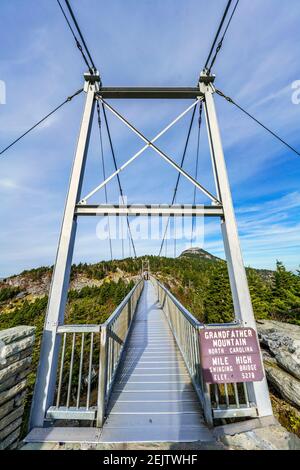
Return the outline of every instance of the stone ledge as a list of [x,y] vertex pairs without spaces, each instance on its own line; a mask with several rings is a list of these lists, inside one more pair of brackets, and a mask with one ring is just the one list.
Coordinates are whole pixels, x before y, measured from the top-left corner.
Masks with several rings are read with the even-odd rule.
[[300,450],[300,439],[294,434],[290,433],[284,428],[280,424],[274,425],[266,426],[232,435],[224,435],[219,438],[222,443],[233,450]]
[[32,350],[33,352],[32,344],[30,347],[19,352],[11,356],[5,358],[0,361],[0,371],[1,371],[12,364],[14,364],[14,363],[22,360],[27,357],[32,355]]
[[233,435],[268,426],[274,425],[278,425],[277,419],[273,416],[266,416],[268,417],[257,418],[241,422],[238,422],[224,425],[215,427],[213,431],[214,436],[218,438],[222,436],[229,435]]
[[0,420],[0,431],[1,431],[11,423],[17,419],[21,417],[24,411],[24,407],[22,404],[20,407],[15,409],[10,413],[4,416],[5,417]]
[[24,410],[24,400],[26,395],[27,377],[31,370],[32,353],[35,337],[35,327],[27,326],[17,326],[0,332],[0,450],[17,448],[21,429]]
[[3,429],[0,432],[0,441],[2,441],[2,443],[4,439],[11,434],[17,429],[21,427],[22,421],[22,417],[19,417],[18,419],[14,421],[9,424]]
[[15,386],[8,390],[0,393],[0,405],[1,405],[12,398],[13,397],[18,394],[26,388],[26,379],[24,379],[24,380],[17,384]]
[[8,436],[1,442],[0,443],[0,451],[11,447],[12,446],[16,445],[16,441],[19,439],[21,428],[20,430],[20,427],[13,432],[13,433]]
[[35,327],[27,326],[19,326],[11,328],[1,331],[0,332],[0,341],[1,341],[6,345],[7,345],[20,340],[29,336],[33,336],[35,332]]
[[275,364],[270,361],[264,360],[264,365],[268,381],[276,388],[281,396],[289,403],[299,409],[300,407],[300,380],[296,379],[295,377],[279,367],[275,362]]
[[13,384],[16,384],[20,382],[25,378],[28,376],[32,369],[28,368],[27,369],[20,371],[16,374],[7,379],[5,382],[0,382],[0,396],[2,392],[7,391],[15,385]]
[[7,359],[8,358],[20,352],[29,348],[33,345],[35,339],[34,335],[33,335],[26,337],[21,339],[21,340],[2,346],[0,352],[2,368],[6,367],[6,363]]
[[4,367],[1,371],[0,369],[0,383],[4,381],[5,381],[12,376],[13,376],[22,370],[27,369],[31,362],[31,356],[29,356],[21,360],[15,362],[5,368]]

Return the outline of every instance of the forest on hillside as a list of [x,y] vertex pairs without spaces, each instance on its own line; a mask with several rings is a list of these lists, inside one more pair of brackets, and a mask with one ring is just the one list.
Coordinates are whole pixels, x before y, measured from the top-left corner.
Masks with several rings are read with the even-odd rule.
[[[195,255],[187,255],[176,258],[149,256],[150,270],[161,282],[165,284],[185,307],[203,323],[223,323],[233,320],[233,308],[226,262],[216,258],[205,259]],[[107,261],[94,264],[81,263],[72,266],[71,280],[79,276],[96,283],[101,281],[102,285],[88,285],[79,290],[70,290],[66,314],[66,321],[76,323],[95,323],[104,321],[133,285],[133,278],[140,273],[142,258],[129,258],[122,260]],[[246,268],[250,292],[256,319],[274,319],[300,325],[300,270],[294,273],[286,269],[282,262],[277,261],[274,271]],[[26,322],[35,321],[43,312],[47,303],[47,292],[37,298],[24,295],[22,299],[18,298],[23,289],[18,285],[18,279],[26,279],[28,284],[41,281],[46,274],[50,277],[52,268],[43,267],[24,272],[16,277],[17,281],[12,286],[9,279],[0,282],[0,329]],[[112,279],[112,273],[121,272],[121,278],[116,283]]]

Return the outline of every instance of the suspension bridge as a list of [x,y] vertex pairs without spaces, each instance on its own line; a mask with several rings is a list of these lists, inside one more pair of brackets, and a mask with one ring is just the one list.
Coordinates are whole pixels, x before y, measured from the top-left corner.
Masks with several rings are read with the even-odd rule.
[[[225,326],[229,329],[256,328],[238,234],[214,98],[215,93],[237,107],[295,153],[300,153],[216,87],[212,70],[239,2],[228,1],[204,67],[195,87],[104,87],[69,1],[57,1],[88,70],[84,75],[84,86],[65,100],[36,124],[1,151],[1,156],[38,125],[81,93],[85,92],[85,102],[77,146],[75,154],[50,291],[29,426],[26,442],[142,442],[165,441],[172,442],[209,441],[213,439],[212,429],[218,420],[238,419],[273,416],[265,375],[261,380],[212,383],[205,379],[201,354],[201,332],[207,328],[218,329]],[[87,216],[113,217],[124,217],[132,251],[136,257],[136,249],[130,226],[130,217],[145,216],[168,217],[159,253],[161,255],[169,222],[176,217],[192,217],[193,225],[196,217],[213,217],[220,221],[234,307],[234,322],[224,325],[203,325],[152,275],[149,263],[144,264],[132,290],[104,324],[68,325],[64,321],[73,252],[78,218]],[[151,205],[127,205],[119,174],[137,160],[148,147],[178,172],[171,204]],[[191,104],[150,140],[110,103],[110,99],[119,100],[148,99],[191,100]],[[82,184],[95,108],[97,112],[103,175],[103,181],[86,195],[82,196]],[[144,146],[119,167],[118,165],[109,124],[108,113],[113,115],[142,140]],[[162,150],[155,142],[188,113],[192,114],[180,165]],[[199,140],[203,112],[205,116],[215,183],[215,193],[210,192],[198,180]],[[183,168],[194,119],[198,108],[198,137],[194,177]],[[184,178],[194,187],[194,197],[191,205],[179,205],[176,199],[180,178]],[[107,175],[103,150],[102,120],[105,126],[114,167],[113,174]],[[117,205],[108,202],[107,184],[116,178],[121,202]],[[102,189],[105,194],[105,204],[90,204],[89,199]],[[209,203],[196,205],[196,193],[203,194]],[[110,255],[113,259],[112,245],[110,240]]]

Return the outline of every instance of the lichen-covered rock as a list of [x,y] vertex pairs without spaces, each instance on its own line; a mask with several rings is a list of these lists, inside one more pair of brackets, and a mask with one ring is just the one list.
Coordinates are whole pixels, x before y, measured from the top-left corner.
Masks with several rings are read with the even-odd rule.
[[23,371],[28,368],[31,362],[31,356],[28,356],[22,360],[15,362],[11,364],[7,367],[0,370],[0,384],[2,383],[10,377],[16,374],[21,371]]
[[295,435],[289,432],[279,425],[273,425],[233,435],[234,436],[227,435],[222,437],[221,440],[225,445],[229,446],[233,450],[300,450],[300,439]]
[[0,441],[2,441],[8,436],[21,426],[22,422],[22,417],[20,417],[14,421],[10,423],[0,431]]
[[275,387],[280,394],[286,401],[299,408],[300,408],[300,381],[281,368],[276,364],[265,359],[264,361],[264,365],[268,381]]
[[0,393],[1,393],[6,390],[7,390],[12,387],[16,384],[18,383],[28,376],[30,372],[30,368],[26,368],[26,369],[21,370],[15,374],[11,376],[6,380],[2,382],[1,380],[0,383]]
[[17,395],[26,388],[26,379],[24,379],[13,387],[0,393],[0,406],[3,402],[4,403]]
[[32,344],[29,348],[21,350],[21,351],[8,357],[3,358],[0,358],[0,371],[5,368],[14,363],[22,360],[27,357],[32,355]]
[[0,451],[5,449],[9,449],[10,447],[15,445],[20,435],[21,429],[19,426],[18,428],[9,435],[1,442],[0,443]]
[[34,343],[34,336],[29,336],[24,338],[23,338],[19,341],[13,342],[10,344],[5,344],[1,346],[1,342],[0,345],[0,368],[2,368],[6,367],[10,357],[28,349],[30,349]]
[[15,403],[15,399],[11,399],[11,400],[7,402],[0,407],[0,423],[3,417],[4,417],[14,409]]
[[15,327],[0,331],[0,341],[2,341],[5,345],[10,344],[16,341],[18,341],[26,337],[34,335],[35,329],[35,327],[25,326],[19,326]]
[[257,322],[257,326],[258,334],[261,344],[269,350],[275,358],[279,366],[281,367],[298,379],[300,379],[300,326],[290,324],[271,320],[264,320]]
[[8,425],[12,423],[23,415],[24,410],[24,406],[22,405],[14,410],[3,418],[3,419],[0,420],[0,431],[1,431],[6,428],[7,428]]
[[17,447],[22,423],[22,419],[24,408],[24,401],[27,383],[26,376],[30,373],[31,355],[34,339],[35,327],[20,326],[19,327],[11,328],[0,332],[0,450]]

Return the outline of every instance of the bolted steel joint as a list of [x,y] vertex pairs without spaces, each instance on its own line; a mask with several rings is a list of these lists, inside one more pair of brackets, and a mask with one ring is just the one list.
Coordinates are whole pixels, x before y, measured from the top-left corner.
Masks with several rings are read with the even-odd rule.
[[95,89],[99,89],[100,86],[101,88],[101,80],[100,75],[98,71],[94,71],[93,73],[88,72],[84,73],[84,78],[85,82],[84,87],[84,91],[87,92],[89,87],[90,86],[94,85],[95,87]]
[[205,83],[203,84],[207,85],[214,82],[215,78],[215,76],[214,74],[210,74],[208,70],[206,69],[205,69],[200,73],[199,83]]
[[98,71],[96,71],[92,74],[89,72],[84,73],[84,77],[85,81],[89,82],[90,83],[100,82],[100,75]]

